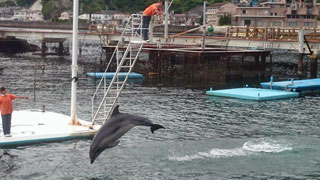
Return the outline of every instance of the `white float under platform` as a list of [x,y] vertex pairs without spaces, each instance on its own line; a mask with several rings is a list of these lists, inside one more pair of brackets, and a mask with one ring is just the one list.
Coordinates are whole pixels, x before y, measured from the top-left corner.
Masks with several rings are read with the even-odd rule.
[[259,101],[271,100],[288,98],[297,97],[299,96],[299,93],[276,90],[263,89],[255,88],[237,88],[235,89],[215,90],[210,89],[209,91],[206,91],[206,94],[209,95],[224,97],[234,98]]
[[79,120],[82,125],[70,125],[71,117],[65,115],[52,112],[30,111],[14,111],[12,115],[11,129],[11,133],[12,137],[4,137],[2,130],[2,121],[0,121],[1,125],[0,126],[1,130],[0,137],[0,148],[11,146],[16,146],[32,144],[48,142],[60,141],[81,138],[89,137],[93,137],[99,128],[99,125],[95,125],[90,128],[90,122]]

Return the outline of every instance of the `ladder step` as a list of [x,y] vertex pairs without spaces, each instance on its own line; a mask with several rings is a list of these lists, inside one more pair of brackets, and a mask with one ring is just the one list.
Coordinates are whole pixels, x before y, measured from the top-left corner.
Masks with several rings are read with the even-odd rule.
[[103,121],[107,118],[96,118],[97,121],[103,120]]
[[136,44],[145,44],[147,42],[145,41],[130,41],[131,43]]
[[117,74],[117,76],[128,76],[130,74],[128,73],[120,73],[122,74]]
[[121,68],[131,68],[133,66],[121,66]]
[[124,84],[126,82],[121,81],[123,82],[112,82],[115,84]]

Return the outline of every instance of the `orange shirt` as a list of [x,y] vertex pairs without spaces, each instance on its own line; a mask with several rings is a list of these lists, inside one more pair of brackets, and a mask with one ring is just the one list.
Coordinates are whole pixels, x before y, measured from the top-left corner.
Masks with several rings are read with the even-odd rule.
[[10,114],[14,111],[13,110],[12,100],[16,99],[16,96],[11,94],[6,94],[6,96],[0,95],[0,100],[1,114],[4,115]]
[[155,3],[151,5],[144,10],[143,15],[148,16],[152,16],[156,14],[158,10],[160,12],[162,11],[160,3]]

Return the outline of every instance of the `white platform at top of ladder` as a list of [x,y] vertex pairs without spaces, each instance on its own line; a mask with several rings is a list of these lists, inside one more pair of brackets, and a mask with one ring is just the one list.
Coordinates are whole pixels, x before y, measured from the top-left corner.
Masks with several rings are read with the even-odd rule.
[[65,115],[52,112],[29,111],[14,111],[12,115],[11,133],[12,137],[4,137],[2,130],[2,126],[1,124],[0,144],[0,148],[8,146],[17,146],[38,143],[59,141],[78,138],[85,137],[92,137],[96,133],[100,126],[96,125],[89,129],[90,122],[79,120],[82,125],[70,125],[70,116]]
[[136,44],[144,44],[148,42],[143,40],[138,41],[140,40],[134,40],[130,41],[131,43]]

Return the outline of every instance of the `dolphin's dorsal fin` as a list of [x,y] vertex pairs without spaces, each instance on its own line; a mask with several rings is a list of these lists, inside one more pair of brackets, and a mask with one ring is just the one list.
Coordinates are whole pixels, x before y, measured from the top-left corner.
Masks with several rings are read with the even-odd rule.
[[119,105],[117,105],[114,109],[111,115],[112,116],[118,114],[119,114]]

